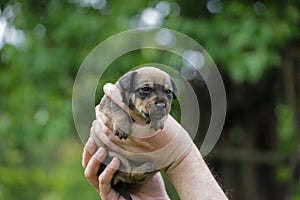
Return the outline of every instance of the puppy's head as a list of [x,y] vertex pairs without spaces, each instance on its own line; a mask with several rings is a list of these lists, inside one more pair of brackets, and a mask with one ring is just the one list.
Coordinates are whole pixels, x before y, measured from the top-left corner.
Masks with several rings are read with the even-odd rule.
[[123,76],[119,79],[118,84],[121,89],[123,100],[129,107],[133,120],[136,117],[142,117],[146,123],[150,123],[150,121],[157,121],[162,119],[169,114],[171,108],[172,98],[176,99],[177,93],[177,89],[173,80],[168,74],[161,70],[154,67],[143,67],[133,71],[129,72]]

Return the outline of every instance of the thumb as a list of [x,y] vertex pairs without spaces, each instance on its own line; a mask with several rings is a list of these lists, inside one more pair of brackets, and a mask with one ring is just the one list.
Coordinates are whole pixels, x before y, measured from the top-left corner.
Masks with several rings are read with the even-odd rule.
[[110,99],[111,97],[113,92],[115,91],[116,87],[114,84],[110,83],[106,83],[103,87],[104,92]]
[[103,87],[104,92],[107,97],[108,97],[115,103],[124,110],[124,111],[129,112],[129,110],[128,105],[127,105],[123,103],[121,94],[118,88],[114,84],[110,83],[106,83]]

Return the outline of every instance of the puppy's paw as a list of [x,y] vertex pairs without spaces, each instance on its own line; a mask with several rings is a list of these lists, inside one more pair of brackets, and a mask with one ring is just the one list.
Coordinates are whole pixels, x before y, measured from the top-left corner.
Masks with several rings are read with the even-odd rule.
[[114,134],[118,137],[120,138],[118,139],[127,139],[127,138],[129,134],[122,131],[121,129],[118,129],[114,131]]
[[114,134],[118,137],[120,138],[118,139],[127,139],[128,136],[130,132],[130,130],[125,130],[127,131],[122,130],[121,128],[116,125],[114,127]]

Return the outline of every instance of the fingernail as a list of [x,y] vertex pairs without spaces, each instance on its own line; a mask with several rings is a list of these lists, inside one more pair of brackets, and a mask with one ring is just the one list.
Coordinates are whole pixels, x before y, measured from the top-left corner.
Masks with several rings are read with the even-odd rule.
[[119,166],[119,159],[116,157],[114,157],[111,162],[111,167],[117,169]]
[[98,154],[102,154],[104,149],[105,148],[101,147],[98,149]]
[[103,88],[105,94],[109,96],[110,97],[111,97],[114,90],[115,85],[114,87],[114,85],[110,83],[106,83]]
[[103,161],[103,157],[105,157],[105,156],[104,148],[103,147],[99,147],[97,151],[94,155],[94,156],[98,161],[102,162]]
[[110,91],[111,89],[110,85],[109,84],[105,84],[104,87],[104,91],[105,93]]

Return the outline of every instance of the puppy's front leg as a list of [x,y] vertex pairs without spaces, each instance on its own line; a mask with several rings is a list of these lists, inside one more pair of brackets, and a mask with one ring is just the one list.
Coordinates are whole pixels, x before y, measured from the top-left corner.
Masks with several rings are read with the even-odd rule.
[[113,133],[121,139],[126,139],[129,134],[130,134],[131,130],[131,119],[127,113],[123,110],[109,98],[105,96],[101,101],[100,104],[99,108],[100,112],[103,112],[107,117],[111,119],[113,124]]
[[120,138],[121,139],[125,139],[127,138],[131,131],[131,119],[125,111],[124,111],[115,104],[112,107],[113,121],[113,128],[114,134]]

